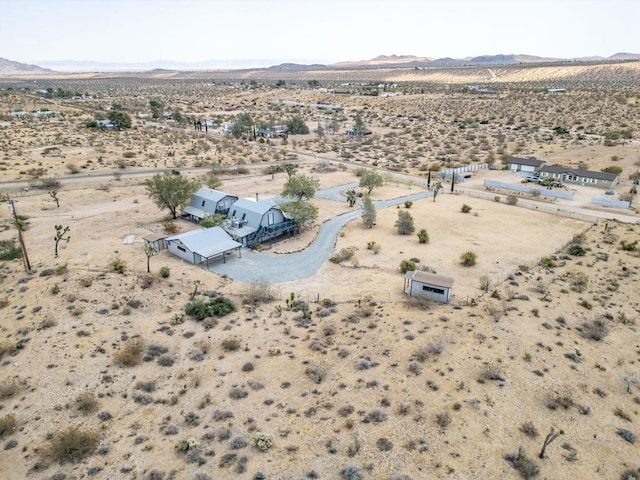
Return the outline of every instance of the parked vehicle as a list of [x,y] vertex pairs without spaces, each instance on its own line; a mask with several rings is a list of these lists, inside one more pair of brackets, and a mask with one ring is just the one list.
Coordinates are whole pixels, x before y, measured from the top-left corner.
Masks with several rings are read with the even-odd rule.
[[525,181],[529,183],[542,183],[543,180],[539,177],[536,175],[530,175],[525,178]]

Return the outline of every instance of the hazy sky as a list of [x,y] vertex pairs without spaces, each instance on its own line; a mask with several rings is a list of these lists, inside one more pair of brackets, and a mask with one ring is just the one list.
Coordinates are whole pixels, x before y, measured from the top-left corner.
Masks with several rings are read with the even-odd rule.
[[328,62],[368,59],[383,54],[412,55],[434,57],[458,57],[505,53],[521,53],[552,57],[607,56],[621,51],[640,53],[640,0],[269,0],[0,0],[0,57],[23,62],[65,59],[128,62],[167,60],[194,62],[215,59],[272,59],[309,62]]

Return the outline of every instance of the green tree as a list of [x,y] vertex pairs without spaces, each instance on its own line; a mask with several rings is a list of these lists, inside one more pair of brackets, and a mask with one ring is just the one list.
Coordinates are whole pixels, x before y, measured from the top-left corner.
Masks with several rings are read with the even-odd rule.
[[320,86],[320,82],[317,80],[313,79],[307,81],[308,86],[311,88],[319,87]]
[[231,127],[231,133],[235,138],[239,138],[245,135],[252,137],[254,136],[255,125],[253,120],[250,114],[245,112],[238,115],[235,121]]
[[199,183],[188,179],[180,175],[174,175],[170,173],[165,173],[161,175],[159,174],[145,181],[145,185],[147,190],[147,194],[158,208],[168,208],[174,219],[177,218],[177,208],[184,206],[199,187]]
[[289,216],[295,221],[299,231],[302,231],[313,226],[317,220],[318,216],[318,208],[308,201],[297,200],[280,205],[281,210]]
[[126,113],[121,111],[115,110],[110,110],[108,117],[109,121],[114,125],[117,130],[127,129],[131,127],[131,117]]
[[216,175],[212,173],[207,176],[206,181],[207,186],[212,189],[216,189],[222,186],[222,180]]
[[382,186],[384,184],[384,180],[382,176],[378,172],[374,170],[364,170],[361,174],[359,186],[367,189],[367,194],[371,195],[371,193],[374,188]]
[[364,225],[371,229],[375,225],[377,214],[375,206],[369,195],[365,195],[363,198],[363,212],[362,217]]
[[163,102],[158,99],[153,98],[149,100],[149,106],[151,111],[152,117],[152,118],[157,119],[162,117],[164,113],[164,106]]
[[222,226],[227,218],[226,215],[220,214],[206,214],[200,222],[200,226],[204,228],[209,228],[217,226]]
[[56,259],[58,256],[58,246],[60,241],[64,239],[67,243],[70,239],[70,235],[65,236],[70,230],[70,226],[55,225],[55,231],[56,231],[54,239],[55,243],[55,248],[54,250]]
[[319,187],[319,180],[303,174],[291,176],[284,185],[281,195],[284,197],[290,197],[298,199],[296,200],[310,199],[314,196],[316,191]]
[[295,116],[289,120],[286,124],[288,133],[293,135],[300,134],[308,134],[310,131],[308,127],[304,121],[300,116]]
[[358,137],[364,136],[367,132],[368,131],[365,123],[362,117],[362,113],[358,113],[355,118],[353,130],[353,134]]
[[350,207],[352,207],[355,205],[357,198],[357,193],[355,190],[351,189],[346,192],[347,202],[348,202]]
[[403,235],[408,235],[414,233],[415,229],[413,216],[408,211],[404,210],[398,210],[398,218],[395,223],[395,227],[397,228],[398,234]]

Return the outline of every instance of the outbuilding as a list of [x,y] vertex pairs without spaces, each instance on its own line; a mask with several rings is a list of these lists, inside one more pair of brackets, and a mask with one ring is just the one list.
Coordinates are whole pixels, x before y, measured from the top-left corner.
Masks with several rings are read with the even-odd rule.
[[507,161],[508,169],[513,172],[517,172],[536,173],[542,167],[545,162],[542,160],[524,158],[514,157],[510,157]]
[[172,236],[165,239],[164,241],[168,251],[177,256],[196,265],[204,263],[208,266],[211,259],[220,258],[226,263],[226,255],[232,250],[237,249],[240,257],[242,244],[235,241],[220,227],[213,227],[204,229],[195,230]]
[[404,293],[413,296],[420,296],[428,299],[446,303],[450,303],[452,292],[453,278],[432,274],[422,271],[417,270],[415,271],[409,271],[405,274],[404,281]]

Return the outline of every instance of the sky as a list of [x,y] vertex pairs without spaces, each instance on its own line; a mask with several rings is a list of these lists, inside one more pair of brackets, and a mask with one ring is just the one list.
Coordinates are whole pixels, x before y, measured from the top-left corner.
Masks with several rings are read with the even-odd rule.
[[328,63],[369,59],[381,55],[412,55],[437,58],[444,57],[460,58],[488,54],[527,54],[550,57],[608,56],[618,52],[640,53],[640,0],[265,0],[0,0],[0,57],[27,63],[43,60],[85,60],[107,62],[143,62],[161,60],[188,62],[252,59],[266,61],[274,59],[302,63]]

